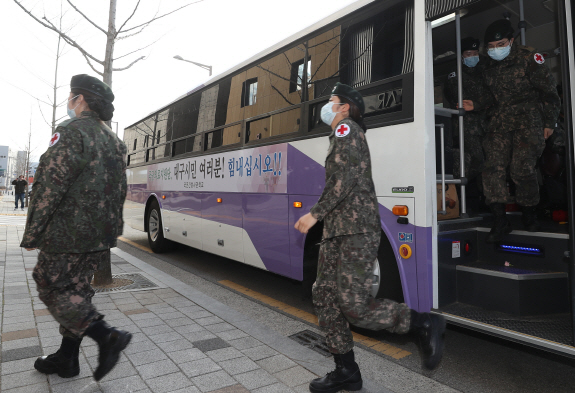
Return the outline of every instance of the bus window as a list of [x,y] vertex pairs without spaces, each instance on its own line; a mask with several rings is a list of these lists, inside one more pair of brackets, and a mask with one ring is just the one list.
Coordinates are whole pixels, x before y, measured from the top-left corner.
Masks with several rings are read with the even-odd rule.
[[187,153],[194,152],[202,151],[201,141],[203,136],[199,135],[200,136],[194,136],[184,139],[173,142],[173,156],[175,156]]
[[275,114],[265,118],[252,121],[247,123],[246,142],[258,140],[299,131],[300,123],[300,117],[301,113],[300,108],[294,109]]
[[199,94],[193,94],[175,103],[171,106],[168,118],[168,132],[171,132],[171,139],[177,139],[196,133],[201,97]]
[[232,126],[221,129],[211,132],[205,134],[205,140],[206,150],[229,145],[238,144],[241,140],[241,124],[237,124]]
[[213,87],[202,92],[197,125],[197,133],[211,129],[215,127],[215,118],[219,92],[219,84]]
[[128,160],[128,165],[132,166],[144,163],[146,155],[146,151],[143,150],[136,153],[129,155]]
[[341,28],[338,26],[309,40],[308,45],[308,51],[309,55],[314,61],[311,65],[311,74],[309,75],[310,87],[308,97],[312,99],[324,96],[329,95],[335,85],[339,80],[340,35]]
[[171,139],[171,134],[169,137],[167,134],[167,128],[169,113],[169,108],[157,114],[156,120],[156,131],[155,133],[156,145],[165,143]]

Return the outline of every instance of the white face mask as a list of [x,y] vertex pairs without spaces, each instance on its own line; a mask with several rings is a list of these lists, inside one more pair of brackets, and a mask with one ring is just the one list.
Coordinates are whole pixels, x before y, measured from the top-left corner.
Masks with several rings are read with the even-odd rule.
[[68,106],[69,102],[74,99],[78,97],[80,95],[77,95],[75,96],[69,100],[68,99],[67,109],[67,113],[70,118],[73,119],[76,117],[75,110],[79,105],[79,102],[74,109],[70,109]]
[[327,104],[322,107],[320,115],[323,122],[330,126],[335,118],[338,112],[333,112],[333,106],[337,104],[338,105],[345,105],[341,103],[328,102]]
[[509,55],[511,48],[511,43],[505,47],[501,47],[493,48],[488,49],[488,55],[493,59],[497,61],[500,61],[504,59]]

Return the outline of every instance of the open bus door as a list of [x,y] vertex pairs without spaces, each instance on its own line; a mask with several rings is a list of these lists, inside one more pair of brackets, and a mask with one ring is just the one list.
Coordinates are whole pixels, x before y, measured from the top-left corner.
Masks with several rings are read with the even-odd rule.
[[561,51],[563,87],[563,102],[564,122],[567,138],[566,150],[567,156],[568,189],[569,217],[569,232],[571,235],[569,241],[569,250],[566,256],[569,266],[569,276],[572,330],[573,338],[573,343],[575,343],[575,235],[575,162],[574,147],[575,139],[573,135],[573,120],[575,116],[573,105],[572,95],[575,90],[575,78],[571,78],[575,71],[575,50],[573,36],[573,20],[575,20],[575,10],[572,6],[571,0],[559,1],[559,35]]
[[[452,74],[461,75],[461,50],[457,47],[461,38],[471,35],[482,39],[486,26],[510,12],[517,35],[516,41],[533,45],[548,55],[547,62],[554,70],[556,80],[562,84],[565,140],[565,188],[568,196],[565,202],[569,215],[568,226],[550,220],[541,232],[525,232],[520,222],[520,213],[507,213],[514,225],[514,230],[501,244],[485,245],[485,239],[491,225],[491,215],[471,212],[470,217],[438,221],[438,255],[436,312],[442,313],[451,323],[575,358],[575,224],[575,139],[573,133],[573,118],[572,95],[575,90],[575,68],[572,23],[574,16],[571,0],[559,0],[552,5],[532,0],[505,1],[487,0],[456,0],[449,3],[439,0],[428,0],[426,4],[427,19],[432,21],[436,122],[441,125],[462,123],[462,119],[451,121],[461,114],[456,110],[445,108],[441,101],[442,81]],[[446,159],[448,146],[441,143],[436,155],[444,158],[438,161],[437,182],[446,182]],[[451,12],[452,20],[443,24],[433,23],[443,16],[448,17]],[[437,138],[447,139],[444,127],[438,127]],[[460,140],[460,153],[462,156],[466,145]],[[461,83],[459,79],[459,104],[462,100]],[[451,176],[447,181],[464,186]],[[451,251],[456,242],[458,253]],[[527,29],[517,28],[518,22]],[[465,187],[460,197],[465,198]]]

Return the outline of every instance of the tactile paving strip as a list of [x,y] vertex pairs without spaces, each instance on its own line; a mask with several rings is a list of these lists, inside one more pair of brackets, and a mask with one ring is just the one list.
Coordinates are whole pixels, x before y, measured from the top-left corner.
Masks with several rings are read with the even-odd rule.
[[300,344],[309,348],[317,352],[326,357],[332,356],[328,349],[326,345],[325,338],[319,334],[309,330],[305,330],[288,337]]
[[122,286],[113,288],[99,288],[95,287],[93,288],[96,293],[103,293],[125,291],[146,289],[159,288],[159,285],[151,281],[142,275],[138,273],[126,273],[124,274],[113,274],[111,278],[127,279],[132,281],[132,283],[127,285]]

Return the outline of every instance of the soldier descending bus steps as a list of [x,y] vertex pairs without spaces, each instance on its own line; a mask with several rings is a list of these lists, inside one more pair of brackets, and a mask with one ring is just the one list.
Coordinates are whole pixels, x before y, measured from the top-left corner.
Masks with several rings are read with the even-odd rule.
[[337,83],[327,104],[321,110],[322,121],[332,127],[326,161],[326,185],[318,202],[295,224],[295,228],[305,234],[319,221],[324,220],[323,239],[320,248],[317,276],[313,289],[313,301],[321,328],[325,331],[327,345],[335,360],[336,369],[325,376],[311,381],[309,388],[312,393],[333,393],[343,390],[355,391],[362,389],[362,377],[353,352],[353,338],[349,324],[373,330],[385,330],[401,334],[413,332],[419,336],[426,368],[433,369],[439,365],[443,354],[445,319],[440,315],[416,312],[405,305],[386,299],[376,299],[370,296],[374,265],[379,248],[381,228],[379,209],[372,177],[371,160],[365,134],[367,130],[362,120],[365,108],[363,99],[359,92],[346,85]]
[[71,119],[60,124],[51,138],[48,149],[41,157],[36,174],[21,247],[31,250],[39,249],[38,260],[33,272],[40,298],[58,323],[63,337],[60,348],[56,353],[38,358],[33,367],[45,374],[57,373],[60,377],[69,378],[79,374],[79,348],[83,337],[88,336],[97,342],[99,349],[99,363],[93,377],[99,381],[115,366],[122,351],[131,340],[131,334],[108,326],[91,301],[94,291],[90,285],[94,272],[101,265],[110,261],[110,248],[116,246],[117,238],[123,231],[122,211],[126,193],[125,157],[127,150],[124,144],[103,122],[112,118],[114,95],[108,85],[91,76],[82,74],[71,77],[71,91],[68,103],[68,113]]

